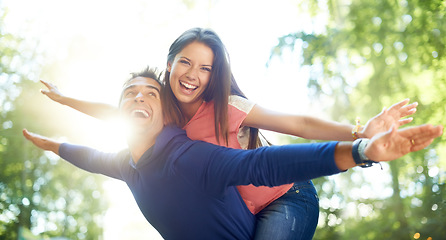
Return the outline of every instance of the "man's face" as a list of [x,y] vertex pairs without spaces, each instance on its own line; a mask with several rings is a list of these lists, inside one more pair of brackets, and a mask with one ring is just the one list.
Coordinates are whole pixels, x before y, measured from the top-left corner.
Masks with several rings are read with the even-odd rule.
[[127,83],[124,87],[121,100],[120,109],[121,114],[128,122],[133,134],[158,134],[162,129],[164,124],[160,97],[161,86],[158,82],[150,78],[140,77],[136,77]]

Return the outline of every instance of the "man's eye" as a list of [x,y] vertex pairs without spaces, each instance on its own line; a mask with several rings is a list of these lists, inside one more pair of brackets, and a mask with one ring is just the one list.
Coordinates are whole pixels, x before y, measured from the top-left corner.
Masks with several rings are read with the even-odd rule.
[[133,96],[134,94],[134,92],[132,91],[130,91],[126,93],[125,96]]
[[148,96],[157,97],[157,94],[155,92],[149,91],[151,92],[147,92],[146,95]]

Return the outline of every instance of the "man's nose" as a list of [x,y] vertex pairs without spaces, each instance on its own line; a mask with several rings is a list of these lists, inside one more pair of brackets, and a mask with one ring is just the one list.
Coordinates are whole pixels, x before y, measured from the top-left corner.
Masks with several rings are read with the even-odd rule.
[[140,92],[135,96],[135,101],[137,101],[144,102],[143,94]]

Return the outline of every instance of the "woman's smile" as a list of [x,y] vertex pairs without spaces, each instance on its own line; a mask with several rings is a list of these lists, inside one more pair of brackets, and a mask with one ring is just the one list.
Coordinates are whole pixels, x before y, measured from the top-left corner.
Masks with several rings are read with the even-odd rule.
[[[174,94],[181,106],[193,109],[197,108],[203,102],[203,94],[209,83],[211,77],[214,54],[211,48],[200,42],[192,42],[182,49],[175,57],[173,61],[168,64],[168,70],[170,73],[170,85]],[[189,109],[181,109],[188,111]]]

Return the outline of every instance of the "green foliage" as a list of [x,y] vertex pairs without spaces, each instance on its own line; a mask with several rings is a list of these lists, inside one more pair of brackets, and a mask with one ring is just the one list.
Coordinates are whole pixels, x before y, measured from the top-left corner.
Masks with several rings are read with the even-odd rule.
[[[441,0],[425,1],[412,0],[398,1],[356,1],[328,0],[327,5],[330,15],[324,32],[319,34],[298,31],[281,37],[278,44],[272,51],[272,56],[279,55],[286,49],[302,50],[303,64],[308,66],[312,72],[308,84],[313,98],[330,99],[323,103],[331,105],[331,117],[336,120],[353,122],[356,116],[367,119],[380,112],[382,108],[408,97],[413,101],[417,101],[419,105],[413,124],[431,123],[441,125],[446,116],[446,23],[446,2]],[[314,239],[413,239],[418,233],[421,239],[442,239],[446,234],[444,226],[446,213],[445,170],[446,165],[444,137],[438,139],[426,149],[409,155],[385,166],[391,180],[387,187],[392,193],[390,197],[368,199],[351,197],[354,190],[372,185],[365,178],[357,182],[361,170],[355,169],[336,177],[336,181],[330,177],[315,181],[321,199],[342,198],[344,202],[336,208],[324,208],[321,203],[321,221]],[[362,208],[372,210],[367,214],[346,215],[348,203],[354,203],[358,209]],[[313,13],[321,12],[321,2],[303,1],[300,6],[310,6]],[[330,219],[340,219],[341,224],[330,223]],[[340,190],[342,183],[347,183],[345,188]]]
[[24,128],[41,130],[47,134],[54,134],[46,122],[45,117],[40,114],[36,95],[39,94],[38,84],[28,79],[39,74],[41,67],[37,61],[37,53],[29,48],[31,43],[3,31],[2,23],[5,16],[5,10],[0,8],[0,114],[0,239],[17,240],[21,234],[28,235],[38,233],[40,238],[55,237],[65,237],[71,239],[96,239],[102,235],[102,216],[107,206],[107,202],[103,199],[102,182],[103,178],[86,173],[62,161],[58,157],[41,151],[25,140],[20,131]]

